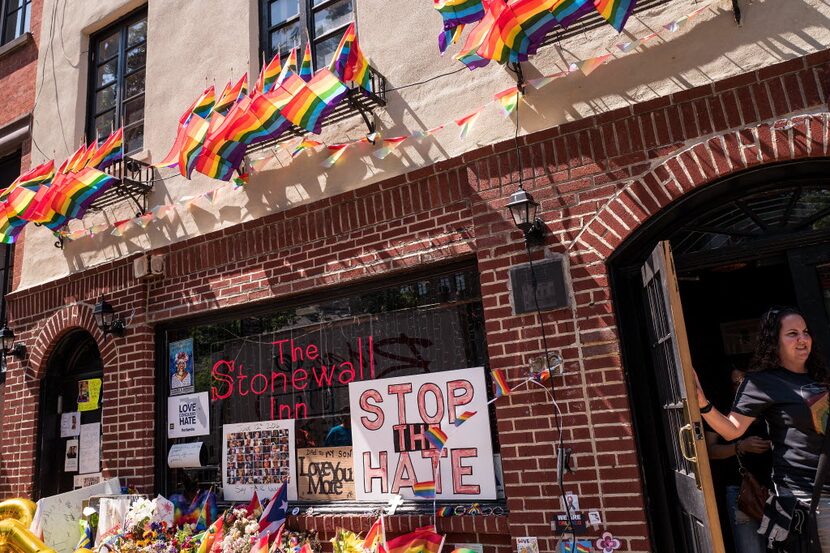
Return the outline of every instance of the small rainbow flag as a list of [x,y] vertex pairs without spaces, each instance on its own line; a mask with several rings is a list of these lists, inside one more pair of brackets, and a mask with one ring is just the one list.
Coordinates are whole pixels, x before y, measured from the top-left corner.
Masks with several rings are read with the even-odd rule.
[[445,506],[438,509],[437,510],[437,515],[440,517],[448,517],[453,515],[454,513],[453,509],[454,508]]
[[322,121],[335,108],[348,92],[346,87],[328,68],[323,68],[314,75],[307,84],[296,75],[289,76],[281,86],[291,94],[291,98],[281,110],[284,117],[295,125],[315,134],[320,134]]
[[88,161],[87,166],[102,170],[123,157],[123,127],[112,134],[100,145],[95,148],[93,154]]
[[497,398],[511,394],[511,389],[507,382],[506,378],[502,369],[492,369],[491,373],[495,386],[495,394]]
[[299,75],[304,81],[308,82],[312,78],[313,74],[312,57],[311,52],[310,43],[311,42],[307,41],[299,71]]
[[[245,73],[232,88],[227,88],[212,107],[212,112],[224,115],[228,113],[232,106],[244,96],[247,94],[247,73]],[[194,116],[199,114],[194,112]]]
[[561,26],[566,28],[574,22],[591,11],[594,6],[590,0],[558,0],[554,5],[551,11]]
[[62,164],[57,173],[67,173],[76,172],[82,168],[84,162],[87,158],[87,152],[89,147],[85,144],[81,144],[81,146]]
[[281,71],[281,64],[279,51],[268,64],[264,64],[256,81],[253,87],[251,95],[266,93],[273,88]]
[[352,81],[367,90],[371,90],[371,79],[368,71],[369,65],[360,48],[354,22],[347,29],[345,33],[333,55],[329,68],[332,73],[343,82]]
[[457,548],[452,551],[452,553],[476,553],[475,550],[469,548],[461,547],[462,548]]
[[519,96],[519,92],[518,87],[512,87],[494,95],[494,99],[498,102],[507,117],[515,110],[518,104]]
[[434,481],[425,481],[423,482],[418,482],[414,484],[413,489],[415,496],[421,498],[435,498],[436,488]]
[[460,135],[459,135],[461,139],[465,139],[470,129],[477,119],[481,112],[483,108],[479,108],[478,110],[465,116],[455,120],[455,123],[461,128]]
[[214,107],[214,103],[216,99],[214,86],[212,85],[207,88],[194,104],[191,109],[191,115],[197,115],[201,117],[206,118]]
[[598,13],[613,27],[621,33],[636,4],[636,0],[594,0],[594,5]]
[[612,54],[605,54],[577,62],[574,65],[586,76],[590,75],[593,71],[608,61],[608,59],[612,57]]
[[285,65],[282,66],[281,71],[277,79],[276,84],[281,84],[291,75],[297,70],[297,52],[296,48],[292,48],[286,61]]
[[209,127],[208,121],[198,116],[193,116],[185,127],[185,137],[178,156],[178,166],[181,175],[190,178],[194,169],[205,140]]
[[330,168],[336,164],[336,163],[345,152],[349,145],[351,144],[347,143],[337,144],[327,146],[328,150],[330,153],[329,157],[322,163],[322,167],[326,168]]
[[446,434],[441,429],[439,426],[430,426],[425,432],[425,437],[432,443],[435,448],[439,450],[443,449],[446,442],[448,438]]
[[449,44],[457,41],[463,29],[465,24],[475,22],[480,20],[484,17],[485,11],[483,4],[481,0],[434,0],[434,8],[442,15],[444,31],[439,36],[439,52],[444,53]]
[[30,170],[22,174],[5,189],[0,194],[0,199],[5,199],[15,190],[19,188],[24,188],[35,191],[42,185],[47,185],[51,182],[55,175],[55,170],[54,159],[37,166]]
[[399,146],[405,140],[410,137],[408,136],[402,136],[389,138],[383,140],[383,146],[379,148],[372,154],[375,158],[383,160]]
[[323,144],[319,141],[308,139],[303,139],[297,146],[291,154],[292,158],[297,156],[298,154],[307,149],[313,149]]
[[465,411],[465,412],[457,416],[455,422],[453,423],[455,427],[461,426],[465,422],[475,415],[478,412],[472,411]]

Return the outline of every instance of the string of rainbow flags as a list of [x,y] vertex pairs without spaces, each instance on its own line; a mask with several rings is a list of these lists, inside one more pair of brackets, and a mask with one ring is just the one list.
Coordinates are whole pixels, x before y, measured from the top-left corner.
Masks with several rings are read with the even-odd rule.
[[[302,154],[325,149],[327,156],[320,164],[323,169],[332,169],[349,150],[361,145],[380,144],[371,154],[375,159],[383,160],[396,151],[406,140],[421,140],[453,126],[459,129],[459,137],[464,140],[483,111],[490,105],[496,105],[507,118],[516,110],[522,94],[517,85],[495,94],[492,100],[461,117],[453,119],[427,130],[417,130],[405,135],[386,137],[373,133],[355,140],[329,144],[308,138],[300,139],[293,147],[275,146],[267,156],[248,161],[248,170],[239,171],[238,176],[208,191],[179,198],[175,204],[156,205],[143,215],[110,223],[100,223],[87,228],[55,231],[55,236],[72,241],[107,233],[116,236],[122,236],[132,228],[146,229],[151,222],[168,217],[181,207],[189,209],[198,201],[205,199],[213,205],[218,194],[227,191],[235,192],[241,190],[252,175],[274,169],[282,163],[278,156],[278,148],[290,152],[290,161]],[[604,52],[588,58],[572,62],[566,70],[528,80],[527,84],[537,90],[559,79],[578,72],[587,77],[601,66],[635,51],[642,46],[658,38],[667,42],[677,33],[693,24],[694,19],[718,1],[712,0],[698,6],[691,12],[671,21],[640,37],[620,42]],[[179,153],[186,150],[187,132],[181,132],[182,126],[186,129],[191,120],[186,117],[189,113],[199,115],[199,104],[206,104],[204,93],[180,120],[180,131],[171,152],[156,167],[178,167],[181,174],[187,177],[193,169],[200,170],[197,161]],[[242,85],[238,84],[225,90],[218,101],[229,95],[233,97],[235,89],[239,90]],[[219,161],[215,161],[217,167],[223,164]],[[267,66],[263,71],[267,75]]]

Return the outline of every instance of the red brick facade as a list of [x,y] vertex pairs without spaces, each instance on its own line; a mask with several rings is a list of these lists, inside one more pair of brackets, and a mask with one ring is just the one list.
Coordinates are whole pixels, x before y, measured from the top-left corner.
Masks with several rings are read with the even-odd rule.
[[[401,271],[465,257],[476,259],[480,274],[490,363],[514,380],[521,378],[530,359],[543,350],[536,314],[511,315],[507,269],[527,261],[523,243],[504,206],[518,184],[517,161],[512,139],[393,179],[153,251],[167,255],[165,277],[152,281],[134,281],[130,257],[9,296],[12,325],[32,351],[24,363],[12,363],[7,384],[0,496],[24,496],[33,489],[38,387],[51,348],[61,333],[74,326],[86,327],[99,341],[105,366],[105,401],[103,470],[147,491],[153,490],[155,323],[369,279],[387,278]],[[751,73],[521,138],[525,186],[541,204],[540,215],[552,232],[545,241],[548,250],[568,255],[575,303],[573,308],[544,312],[549,347],[562,351],[568,375],[556,379],[566,441],[574,450],[574,473],[567,476],[567,488],[579,493],[582,511],[597,510],[626,551],[649,551],[650,545],[639,466],[606,267],[607,257],[641,224],[688,190],[742,169],[776,161],[828,155],[830,120],[826,103],[830,73],[830,50]],[[514,551],[512,537],[539,536],[541,551],[554,551],[556,540],[550,529],[551,515],[560,509],[554,475],[556,434],[552,409],[542,391],[520,391],[495,403],[510,516],[453,517],[438,520],[438,528],[451,533],[449,544],[466,541],[487,544],[487,553]],[[90,322],[91,305],[101,293],[131,320],[126,338],[103,338]],[[330,532],[347,516],[300,517],[300,523]],[[428,523],[426,517],[391,517],[390,533]],[[369,516],[344,524],[368,530]]]

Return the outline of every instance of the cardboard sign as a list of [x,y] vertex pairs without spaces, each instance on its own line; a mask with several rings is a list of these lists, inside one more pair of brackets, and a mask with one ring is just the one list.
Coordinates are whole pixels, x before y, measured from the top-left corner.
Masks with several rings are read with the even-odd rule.
[[351,447],[330,447],[326,448],[305,448],[297,450],[298,496],[303,500],[353,500],[355,496]]
[[294,419],[223,425],[222,475],[224,492],[224,499],[232,501],[250,501],[255,489],[259,497],[271,498],[283,482],[287,483],[288,500],[297,500],[295,453]]
[[208,391],[196,394],[168,397],[168,438],[174,438],[200,436],[210,434],[209,419],[209,396]]
[[[354,457],[354,476],[357,500],[385,501],[390,494],[398,494],[407,499],[432,499],[414,494],[414,484],[434,481],[436,499],[446,500],[497,499],[484,368],[472,368],[353,383],[349,384]],[[425,435],[429,427],[439,427],[448,438],[441,452]],[[467,412],[477,413],[465,421],[458,417]]]

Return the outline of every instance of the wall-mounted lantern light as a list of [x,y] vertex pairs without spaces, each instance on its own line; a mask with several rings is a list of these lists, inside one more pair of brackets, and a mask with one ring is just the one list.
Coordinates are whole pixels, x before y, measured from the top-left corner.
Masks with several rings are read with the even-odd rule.
[[523,231],[525,239],[528,245],[540,245],[544,243],[545,228],[541,219],[537,217],[539,205],[533,198],[531,194],[521,187],[516,192],[511,195],[510,200],[507,205],[510,210],[514,222],[519,229]]
[[125,322],[121,317],[116,316],[112,306],[104,300],[103,296],[100,296],[98,302],[94,305],[93,315],[97,326],[105,335],[110,334],[120,337],[124,335],[126,328]]
[[15,343],[15,335],[12,329],[9,328],[5,322],[0,330],[0,339],[2,351],[4,357],[10,354],[19,359],[23,359],[26,354],[26,346],[21,342]]

